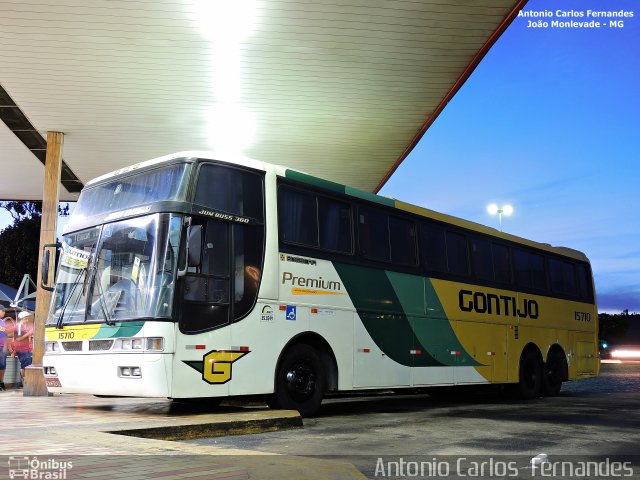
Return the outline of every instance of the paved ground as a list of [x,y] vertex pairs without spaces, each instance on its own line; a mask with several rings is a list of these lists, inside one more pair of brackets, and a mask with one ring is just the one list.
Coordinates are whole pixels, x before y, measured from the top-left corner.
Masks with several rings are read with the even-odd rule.
[[640,365],[603,365],[601,378],[566,384],[560,397],[517,403],[496,395],[482,395],[453,402],[441,402],[424,395],[337,399],[324,403],[321,418],[306,420],[304,429],[225,438],[193,440],[190,444],[209,445],[302,456],[323,455],[349,460],[368,475],[374,472],[378,457],[412,457],[425,459],[466,456],[512,458],[527,464],[533,456],[544,453],[552,459],[580,459],[606,456],[638,462],[640,439]]
[[[297,412],[227,406],[214,413],[192,405],[174,404],[168,400],[104,398],[82,395],[60,395],[49,397],[23,397],[20,389],[0,392],[0,450],[0,478],[9,478],[12,473],[17,478],[115,479],[153,479],[238,479],[253,478],[280,479],[292,476],[320,479],[333,478],[340,479],[363,478],[351,464],[313,458],[299,459],[243,449],[210,445],[196,445],[157,439],[163,431],[168,438],[180,431],[182,437],[197,437],[203,433],[203,426],[210,430],[229,428],[229,423],[238,433],[242,428],[246,432],[285,425],[294,426],[300,422]],[[154,431],[153,439],[130,436],[132,430]],[[64,470],[64,476],[51,476]]]
[[[298,417],[293,412],[275,412],[242,401],[215,410],[174,404],[164,400],[117,399],[70,395],[44,398],[24,398],[19,391],[0,392],[0,447],[7,456],[0,458],[0,479],[12,472],[18,478],[29,469],[50,474],[64,471],[66,479],[149,478],[229,479],[306,478],[329,479],[363,478],[360,472],[375,478],[381,458],[387,462],[416,460],[428,465],[444,462],[452,465],[463,456],[469,461],[518,460],[520,478],[531,478],[526,469],[532,456],[545,452],[550,459],[577,460],[605,456],[638,464],[637,452],[640,439],[640,365],[604,365],[601,378],[567,384],[561,396],[516,404],[497,395],[482,395],[453,402],[439,402],[426,395],[384,395],[331,399],[323,404],[322,417],[305,420],[304,427],[265,433],[174,441],[156,439],[174,436],[194,438],[215,430],[222,421],[259,428],[261,422],[295,421]],[[110,433],[141,429],[152,439]]]

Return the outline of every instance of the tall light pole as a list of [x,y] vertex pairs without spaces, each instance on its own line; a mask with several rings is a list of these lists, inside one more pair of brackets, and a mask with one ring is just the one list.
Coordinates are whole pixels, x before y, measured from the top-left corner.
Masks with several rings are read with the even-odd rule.
[[497,204],[491,204],[487,207],[487,211],[492,215],[499,215],[499,221],[500,231],[502,231],[502,215],[508,216],[513,213],[513,208],[510,204],[506,204],[499,208]]

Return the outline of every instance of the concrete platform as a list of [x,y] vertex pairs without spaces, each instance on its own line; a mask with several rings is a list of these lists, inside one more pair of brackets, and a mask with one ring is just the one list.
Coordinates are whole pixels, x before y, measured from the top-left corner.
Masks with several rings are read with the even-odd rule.
[[234,479],[238,478],[281,479],[287,478],[334,479],[365,478],[350,464],[309,458],[274,455],[242,449],[221,448],[215,445],[194,445],[167,440],[270,431],[286,428],[302,428],[302,421],[298,412],[223,406],[215,410],[158,399],[100,398],[84,395],[57,395],[49,397],[24,397],[21,391],[0,392],[0,447],[5,458],[0,460],[0,475],[8,472],[8,456],[32,460],[36,456],[39,463],[51,458],[58,462],[71,461],[74,467],[66,472],[66,479],[83,478],[99,479],[104,478],[145,478]]

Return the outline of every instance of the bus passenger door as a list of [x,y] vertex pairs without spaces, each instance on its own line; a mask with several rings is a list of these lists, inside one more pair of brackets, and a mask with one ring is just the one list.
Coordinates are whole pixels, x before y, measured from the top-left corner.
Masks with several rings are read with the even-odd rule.
[[188,230],[190,237],[184,240],[190,245],[188,258],[181,261],[187,272],[179,280],[179,331],[177,335],[172,394],[176,398],[184,398],[202,396],[228,396],[228,383],[231,379],[233,358],[231,350],[229,328],[225,328],[230,322],[230,297],[231,275],[230,242],[230,224],[216,220],[194,218],[193,223]]

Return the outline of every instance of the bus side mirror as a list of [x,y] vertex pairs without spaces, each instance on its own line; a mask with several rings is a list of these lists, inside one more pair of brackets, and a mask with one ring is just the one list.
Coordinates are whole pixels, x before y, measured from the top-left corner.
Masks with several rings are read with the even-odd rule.
[[197,267],[201,264],[202,234],[202,225],[190,225],[190,219],[188,219],[186,230],[185,246],[182,254],[177,273],[178,278],[182,277],[186,275],[189,267]]
[[188,267],[196,267],[200,266],[201,260],[202,238],[202,225],[192,225],[189,230],[188,235],[188,248],[187,253],[188,263]]
[[61,245],[58,243],[54,243],[52,244],[45,244],[43,247],[43,254],[41,268],[41,280],[40,285],[43,289],[51,292],[55,290],[53,287],[49,285],[49,278],[50,256],[51,252],[50,247],[57,248]]

